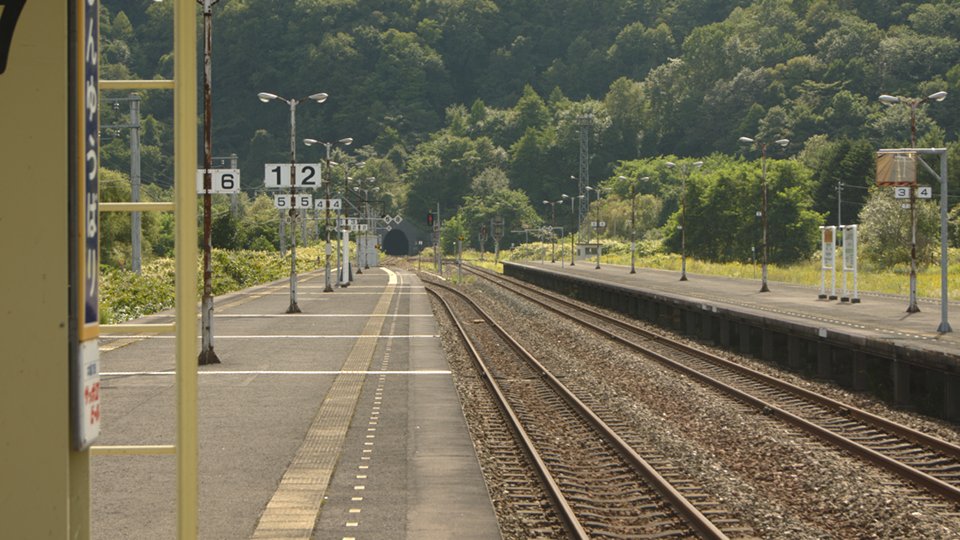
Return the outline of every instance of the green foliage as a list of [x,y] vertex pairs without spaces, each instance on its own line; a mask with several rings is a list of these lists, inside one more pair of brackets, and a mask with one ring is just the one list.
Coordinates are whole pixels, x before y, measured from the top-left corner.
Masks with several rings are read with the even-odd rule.
[[[894,198],[891,188],[872,188],[869,199],[861,212],[861,226],[858,230],[859,246],[866,259],[881,268],[910,263],[911,227],[910,209],[902,209],[901,204],[906,201]],[[930,201],[917,200],[916,213],[916,252],[918,264],[925,265],[938,261],[939,248],[939,211],[937,205]]]
[[[324,105],[305,103],[297,111],[298,126],[320,126],[321,132],[300,134],[325,140],[354,137],[354,145],[334,158],[341,163],[368,162],[354,177],[377,176],[383,210],[418,217],[439,204],[444,217],[457,218],[475,244],[479,225],[504,214],[508,231],[541,225],[550,211],[539,202],[577,194],[581,115],[592,114],[595,122],[588,132],[590,185],[605,180],[615,188],[605,203],[612,224],[605,236],[624,239],[627,192],[608,179],[652,177],[639,191],[642,229],[675,251],[681,194],[675,178],[664,172],[662,161],[710,156],[708,166],[687,184],[687,249],[708,260],[748,261],[758,245],[759,164],[722,156],[742,152],[737,137],[789,137],[794,143],[784,152],[769,156],[771,259],[802,260],[810,254],[818,225],[836,221],[837,183],[843,184],[843,222],[856,222],[873,174],[873,150],[909,145],[911,124],[917,125],[918,146],[950,146],[950,192],[960,193],[960,149],[953,143],[960,132],[960,108],[936,103],[918,106],[912,119],[909,106],[885,107],[876,98],[880,93],[919,97],[960,85],[960,9],[954,1],[707,0],[607,1],[392,0],[388,2],[243,0],[218,3],[215,9],[213,136],[218,155],[239,154],[245,194],[235,211],[215,201],[214,242],[228,249],[277,249],[277,214],[259,182],[263,163],[288,160],[290,120],[282,104],[257,102],[256,92],[269,91],[291,98],[325,90],[331,97]],[[101,1],[101,74],[106,78],[151,78],[172,76],[172,5],[168,2],[105,0]],[[145,193],[157,200],[167,200],[172,182],[172,104],[169,91],[143,92],[141,139]],[[128,265],[127,216],[105,215],[102,222],[103,260],[110,265]],[[123,129],[103,132],[101,164],[114,171],[129,170],[129,132]],[[172,248],[172,220],[164,213],[145,220],[144,242],[151,254],[168,255]],[[104,200],[125,200],[124,174],[105,173]],[[102,109],[103,125],[126,123],[128,115],[123,105]],[[481,190],[470,185],[487,170],[498,170],[496,182]],[[321,153],[301,148],[304,160],[321,160]],[[342,170],[329,174],[340,186]]]

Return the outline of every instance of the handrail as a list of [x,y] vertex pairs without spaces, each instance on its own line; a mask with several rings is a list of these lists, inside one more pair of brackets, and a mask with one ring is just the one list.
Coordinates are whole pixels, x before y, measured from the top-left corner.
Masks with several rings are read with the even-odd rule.
[[99,80],[99,90],[116,90],[139,89],[165,89],[174,90],[174,80],[161,80]]
[[153,211],[175,211],[176,207],[174,202],[101,202],[99,205],[101,211],[130,212]]

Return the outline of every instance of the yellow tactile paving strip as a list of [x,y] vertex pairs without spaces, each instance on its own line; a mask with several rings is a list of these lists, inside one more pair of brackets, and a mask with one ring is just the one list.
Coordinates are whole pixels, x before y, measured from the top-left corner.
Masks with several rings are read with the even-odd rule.
[[[305,437],[304,441],[285,473],[278,488],[264,510],[252,537],[256,539],[289,538],[310,539],[312,532],[362,388],[365,376],[348,372],[363,372],[369,369],[378,340],[358,339],[333,384]],[[396,285],[395,275],[389,271],[391,278],[372,314],[382,315],[387,313]],[[363,336],[378,336],[386,319],[381,316],[372,316],[362,331]]]

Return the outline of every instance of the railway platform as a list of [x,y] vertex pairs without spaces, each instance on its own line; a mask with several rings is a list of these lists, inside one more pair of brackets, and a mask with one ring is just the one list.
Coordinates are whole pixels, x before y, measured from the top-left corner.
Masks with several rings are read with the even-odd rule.
[[920,313],[906,313],[908,299],[904,296],[859,293],[860,303],[821,299],[819,287],[806,287],[770,281],[770,292],[759,292],[760,280],[736,279],[687,273],[688,281],[679,281],[680,272],[639,268],[631,275],[629,266],[602,264],[598,270],[594,261],[580,260],[574,265],[546,262],[503,263],[505,273],[650,321],[719,345],[825,379],[830,379],[856,390],[870,391],[899,405],[950,419],[960,419],[960,304],[948,303],[948,319],[952,315],[953,332],[938,333],[941,316],[940,300],[920,299]]
[[[214,344],[222,363],[199,367],[200,461],[199,537],[207,539],[272,538],[355,539],[456,538],[500,538],[497,522],[444,356],[428,297],[416,276],[408,271],[374,268],[363,271],[349,287],[325,293],[323,272],[300,274],[298,304],[304,313],[288,316],[289,284],[284,280],[216,299]],[[101,337],[103,428],[97,445],[169,444],[175,436],[174,336],[118,335]],[[91,517],[93,538],[172,538],[176,536],[176,474],[174,456],[95,456],[91,458]],[[172,318],[160,313],[148,322],[167,322]]]

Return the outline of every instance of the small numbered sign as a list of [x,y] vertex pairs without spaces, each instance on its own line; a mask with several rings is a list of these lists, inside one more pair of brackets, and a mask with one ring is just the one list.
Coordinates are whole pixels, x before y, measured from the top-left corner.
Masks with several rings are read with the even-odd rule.
[[315,201],[316,209],[321,210],[333,210],[337,211],[341,210],[341,199],[318,199]]
[[[264,185],[268,188],[280,188],[291,187],[291,164],[265,164],[264,169]],[[296,184],[292,187],[307,188],[318,188],[321,184],[321,165],[318,163],[298,163],[296,166]]]
[[[214,194],[229,193],[238,193],[240,190],[240,173],[238,169],[211,169],[211,186],[210,193]],[[197,193],[201,194],[205,193],[204,186],[204,169],[198,169],[196,174],[197,188]]]
[[356,229],[357,225],[357,218],[339,218],[337,221],[337,226],[341,228]]
[[368,229],[368,225],[366,224],[359,224],[357,230],[361,232],[366,232]]
[[[919,186],[915,188],[916,190],[916,197],[926,199],[932,198],[932,187],[928,186]],[[894,187],[894,197],[898,199],[905,199],[910,198],[911,188],[909,187]]]
[[288,195],[290,194],[284,194],[280,195],[274,195],[275,208],[282,209],[301,209],[310,208],[314,207],[313,202],[312,195],[306,194]]

